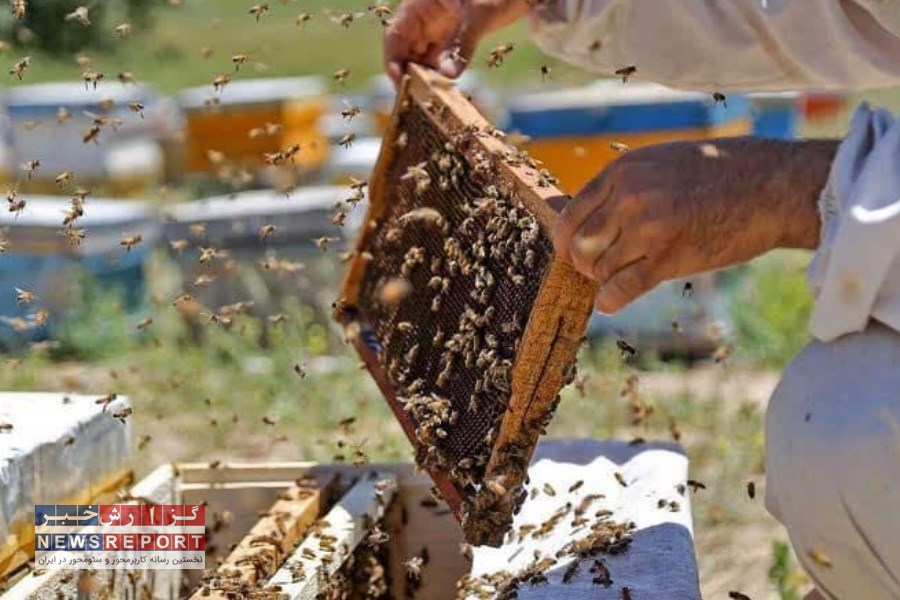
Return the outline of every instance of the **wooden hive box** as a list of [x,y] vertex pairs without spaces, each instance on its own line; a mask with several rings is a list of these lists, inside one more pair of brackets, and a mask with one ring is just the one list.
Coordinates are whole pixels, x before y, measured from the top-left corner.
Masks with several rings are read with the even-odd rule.
[[499,545],[524,497],[525,471],[534,447],[557,406],[559,390],[575,376],[574,363],[594,297],[595,284],[555,257],[549,233],[567,197],[556,187],[554,178],[536,162],[507,142],[447,79],[413,64],[404,79],[370,186],[370,207],[336,307],[336,318],[342,323],[416,451],[416,462],[430,473],[440,493],[462,523],[468,542]]

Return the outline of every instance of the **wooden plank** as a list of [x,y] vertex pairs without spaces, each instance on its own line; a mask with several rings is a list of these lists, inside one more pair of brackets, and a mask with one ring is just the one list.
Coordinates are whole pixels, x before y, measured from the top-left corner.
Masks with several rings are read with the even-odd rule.
[[323,591],[328,580],[336,573],[362,540],[368,535],[371,525],[381,520],[386,507],[394,497],[397,485],[396,474],[372,471],[359,479],[319,523],[320,527],[305,539],[292,555],[271,579],[265,589],[278,590],[280,597],[290,600],[313,600]]
[[290,481],[306,475],[310,469],[316,466],[315,462],[299,461],[285,461],[280,462],[246,463],[232,462],[224,463],[216,468],[211,468],[209,463],[180,463],[178,467],[183,484],[203,484],[220,483],[273,481],[277,480]]
[[192,600],[208,599],[223,600],[248,594],[250,590],[259,586],[260,581],[275,573],[282,561],[317,519],[327,503],[336,481],[333,477],[326,480],[306,479],[298,481],[282,493],[264,517],[260,518],[218,568],[211,582],[205,584],[191,596]]

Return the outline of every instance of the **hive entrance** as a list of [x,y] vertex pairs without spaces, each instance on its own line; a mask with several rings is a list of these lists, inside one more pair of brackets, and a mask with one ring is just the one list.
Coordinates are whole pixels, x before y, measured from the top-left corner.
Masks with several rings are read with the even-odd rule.
[[523,495],[522,484],[531,453],[557,402],[559,389],[574,375],[574,357],[591,307],[593,285],[555,258],[547,232],[555,216],[550,202],[563,196],[540,166],[504,141],[461,95],[435,74],[413,66],[405,79],[371,184],[370,209],[347,276],[338,314],[416,450],[416,461],[427,469],[473,543],[499,544]]

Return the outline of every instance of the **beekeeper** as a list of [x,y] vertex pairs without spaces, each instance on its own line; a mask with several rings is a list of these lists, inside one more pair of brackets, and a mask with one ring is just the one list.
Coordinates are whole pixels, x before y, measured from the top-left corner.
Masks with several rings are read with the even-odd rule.
[[[599,173],[567,206],[554,233],[556,250],[601,284],[595,304],[599,311],[613,314],[661,282],[743,262],[776,248],[808,248],[816,251],[808,273],[816,302],[810,326],[815,340],[790,364],[769,404],[766,426],[766,506],[787,528],[794,550],[817,587],[807,598],[867,599],[900,598],[900,123],[887,110],[857,107],[845,140],[776,141],[746,138],[668,143],[630,151]],[[427,64],[454,78],[464,70],[482,37],[521,18],[530,18],[535,43],[548,53],[588,70],[608,74],[635,66],[634,78],[711,93],[812,88],[851,90],[900,84],[900,0],[546,0],[405,0],[385,34],[385,68],[396,82],[408,61]]]

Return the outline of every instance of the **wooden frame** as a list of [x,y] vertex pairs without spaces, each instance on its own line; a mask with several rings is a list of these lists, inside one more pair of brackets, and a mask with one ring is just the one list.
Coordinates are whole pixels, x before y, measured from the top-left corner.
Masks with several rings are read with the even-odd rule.
[[[510,521],[532,451],[553,409],[559,391],[567,381],[589,317],[597,286],[566,263],[554,257],[545,273],[513,365],[511,379],[512,395],[493,446],[484,479],[502,476],[508,495],[499,502],[492,503],[490,510]],[[368,224],[384,216],[390,201],[389,187],[398,183],[386,180],[397,151],[395,141],[399,134],[404,107],[409,102],[432,109],[425,111],[447,139],[467,131],[472,132],[473,149],[491,157],[501,178],[510,186],[517,198],[536,218],[545,234],[549,234],[567,197],[532,163],[510,159],[511,146],[490,133],[492,127],[450,81],[430,70],[412,64],[401,84],[395,109],[387,129],[376,167],[370,182]],[[432,470],[430,475],[455,516],[463,522],[467,536],[474,543],[500,544],[505,531],[504,527],[488,526],[475,504],[470,502],[443,472]],[[355,254],[347,270],[336,319],[346,326],[365,317],[356,310],[367,266],[362,250],[370,243],[374,230],[363,225]],[[411,442],[418,448],[414,422],[399,407],[395,391],[379,363],[377,354],[361,336],[356,336],[354,344]]]

